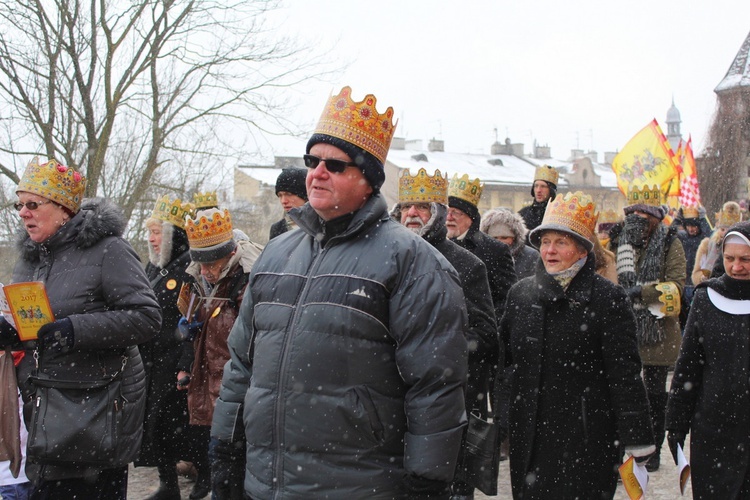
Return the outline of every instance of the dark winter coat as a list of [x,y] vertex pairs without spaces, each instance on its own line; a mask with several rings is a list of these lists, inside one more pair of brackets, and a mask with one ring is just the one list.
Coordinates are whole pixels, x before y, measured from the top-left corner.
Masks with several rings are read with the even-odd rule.
[[635,334],[635,321],[623,290],[595,273],[593,254],[589,254],[586,264],[573,279],[566,291],[539,264],[535,276],[520,281],[511,290],[501,324],[508,364],[514,367],[509,424],[511,480],[514,498],[533,499],[611,498],[614,494],[620,457],[618,443],[627,446],[652,445],[653,439],[647,397],[640,373],[641,367]]
[[[741,282],[725,275],[698,285],[685,329],[684,336],[672,383],[667,409],[666,429],[690,433],[690,456],[693,494],[696,499],[740,499],[739,490],[750,473],[750,351],[750,314],[732,314],[722,311],[713,304],[709,291],[721,290],[721,295],[738,300],[750,300],[750,282]],[[724,291],[725,286],[742,292],[734,297]]]
[[516,281],[516,274],[513,260],[509,247],[505,244],[492,238],[479,230],[480,219],[474,219],[467,233],[463,239],[454,238],[450,240],[466,249],[475,255],[485,264],[495,312],[495,318],[502,318],[506,297],[510,288]]
[[183,438],[182,431],[188,423],[187,414],[187,401],[185,391],[178,390],[176,384],[179,362],[183,352],[183,342],[177,334],[177,324],[182,315],[177,306],[177,299],[182,285],[193,281],[186,271],[190,258],[186,232],[166,222],[162,222],[162,227],[171,226],[169,231],[163,231],[164,236],[171,235],[171,241],[162,243],[162,252],[170,251],[162,260],[164,267],[149,262],[146,267],[146,273],[162,311],[162,324],[159,333],[150,341],[139,346],[145,367],[148,386],[147,400],[143,440],[137,466],[155,466],[165,463],[175,463],[179,457],[175,456],[176,447]]
[[517,212],[522,217],[529,232],[539,226],[542,222],[547,205],[547,201],[539,203],[534,200],[531,205],[522,208]]
[[272,224],[270,229],[269,240],[270,240],[288,231],[288,224],[286,218],[282,218],[282,219]]
[[[45,372],[62,379],[99,380],[104,373],[115,373],[120,369],[123,353],[127,352],[129,359],[125,367],[123,389],[125,399],[145,398],[146,386],[144,368],[136,345],[146,342],[159,332],[161,317],[159,306],[137,255],[128,242],[121,237],[127,222],[118,208],[106,200],[86,200],[81,210],[44,243],[36,243],[26,236],[19,243],[20,258],[14,269],[12,282],[44,281],[55,319],[70,318],[74,332],[74,346],[67,352],[48,350],[40,358],[40,366]],[[92,471],[72,465],[68,467],[46,466],[41,468],[27,466],[28,477],[39,476],[46,480],[83,477]],[[26,395],[31,389],[20,376],[19,382]],[[33,356],[26,355],[21,365],[34,364]],[[139,431],[130,438],[140,441],[142,435]]]
[[455,270],[432,246],[390,218],[381,195],[375,193],[353,217],[346,228],[320,245],[324,226],[309,204],[290,211],[300,228],[272,240],[257,261],[250,276],[250,287],[230,337],[231,359],[226,368],[211,435],[226,441],[238,439],[236,426],[244,403],[244,430],[247,440],[245,491],[251,498],[361,498],[384,499],[405,498],[404,477],[411,474],[448,483],[453,477],[465,422],[464,387],[466,377],[465,302]]
[[696,236],[691,236],[685,231],[678,231],[678,237],[682,244],[684,250],[686,261],[686,275],[685,286],[693,286],[692,273],[694,266],[698,249],[702,241],[705,237],[701,232]]
[[239,241],[236,253],[232,257],[215,285],[208,289],[200,274],[199,264],[193,262],[188,269],[188,273],[192,275],[200,295],[203,299],[197,313],[197,321],[203,323],[201,330],[192,343],[194,358],[190,371],[191,377],[188,389],[188,404],[191,425],[211,426],[216,402],[220,390],[224,366],[229,359],[229,351],[227,339],[238,314],[239,309],[245,295],[251,268],[260,253],[261,247],[249,241]]
[[535,249],[525,244],[513,255],[514,261],[514,266],[518,280],[534,275],[536,267],[540,259],[540,253]]

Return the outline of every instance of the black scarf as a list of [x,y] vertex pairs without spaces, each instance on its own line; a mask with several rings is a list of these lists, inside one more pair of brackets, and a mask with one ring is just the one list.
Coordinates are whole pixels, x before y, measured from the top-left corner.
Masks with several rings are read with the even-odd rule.
[[734,300],[750,300],[750,280],[739,280],[732,278],[725,274],[720,277],[711,279],[699,284],[696,288],[705,287],[713,289],[723,297]]

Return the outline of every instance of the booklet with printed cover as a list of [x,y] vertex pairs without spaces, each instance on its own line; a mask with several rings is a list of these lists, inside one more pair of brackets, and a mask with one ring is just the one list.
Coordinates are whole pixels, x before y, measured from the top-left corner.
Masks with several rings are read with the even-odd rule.
[[18,332],[21,341],[36,340],[39,328],[43,325],[54,321],[54,317],[43,282],[20,282],[7,285],[0,284],[3,292],[0,296],[0,309],[8,322],[12,324]]
[[195,291],[191,283],[184,283],[181,288],[178,296],[177,305],[178,309],[186,319],[191,321],[195,313],[198,309],[202,302],[202,300]]
[[622,482],[628,496],[632,500],[640,500],[645,498],[645,494],[648,482],[648,473],[644,465],[639,465],[631,455],[619,468],[619,471]]

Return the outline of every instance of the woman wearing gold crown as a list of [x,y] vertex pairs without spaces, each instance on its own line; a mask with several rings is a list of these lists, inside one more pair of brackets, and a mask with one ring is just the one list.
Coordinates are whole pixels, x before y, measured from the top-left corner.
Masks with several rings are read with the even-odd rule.
[[540,250],[541,260],[534,276],[520,281],[511,289],[500,329],[506,346],[506,364],[515,368],[511,391],[509,420],[511,481],[514,498],[533,499],[582,498],[613,498],[617,483],[616,471],[620,461],[619,444],[640,461],[655,451],[646,394],[641,377],[633,315],[622,289],[596,273],[593,244],[596,216],[593,202],[589,196],[577,191],[550,202],[541,225],[530,233],[530,242]]
[[[134,403],[122,405],[121,417],[126,424],[121,433],[118,466],[94,466],[72,460],[69,450],[56,457],[51,451],[43,455],[29,444],[27,474],[36,483],[32,498],[45,499],[81,498],[126,499],[127,463],[136,458],[141,441],[145,395],[144,368],[136,345],[147,341],[158,332],[161,318],[159,307],[136,253],[122,237],[126,222],[120,210],[108,201],[100,199],[82,201],[86,180],[77,172],[52,160],[40,165],[36,157],[27,167],[17,187],[18,202],[14,206],[19,213],[25,232],[19,242],[20,257],[13,272],[12,282],[43,281],[55,321],[43,325],[38,331],[38,340],[23,343],[28,352],[19,368],[19,377],[28,409],[39,406],[40,400],[32,399],[35,389],[27,380],[28,373],[81,383],[101,380],[104,375],[122,373],[122,399]],[[74,412],[65,421],[53,423],[59,428],[78,426],[82,415]],[[0,336],[6,337],[15,330],[3,318],[0,322]],[[83,440],[74,442],[74,447],[82,448]],[[34,422],[29,422],[30,433],[34,433]],[[104,422],[89,422],[93,428]]]

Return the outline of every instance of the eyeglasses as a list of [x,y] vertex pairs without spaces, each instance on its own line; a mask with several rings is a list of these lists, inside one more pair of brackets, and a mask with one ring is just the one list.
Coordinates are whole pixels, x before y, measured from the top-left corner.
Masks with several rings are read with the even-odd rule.
[[447,216],[451,216],[450,217],[455,219],[459,219],[463,217],[467,217],[469,216],[462,211],[457,209],[449,208],[447,212]]
[[357,166],[356,162],[348,162],[344,160],[336,159],[328,159],[320,158],[316,156],[308,154],[304,154],[303,159],[306,167],[311,168],[315,168],[322,162],[324,162],[326,169],[331,172],[338,173],[343,173],[348,166]]
[[23,203],[19,202],[12,204],[15,210],[20,212],[24,206],[28,209],[32,211],[38,209],[40,205],[51,202],[51,199],[46,201],[41,201],[37,202],[35,201],[31,201]]

